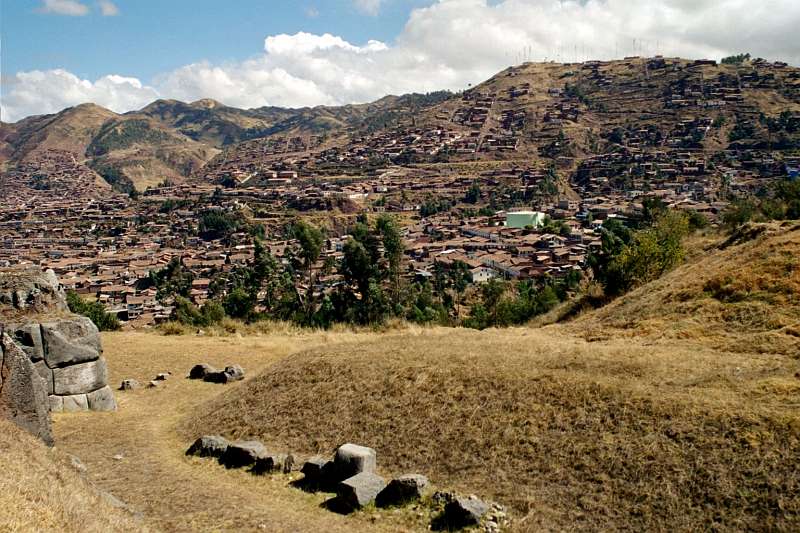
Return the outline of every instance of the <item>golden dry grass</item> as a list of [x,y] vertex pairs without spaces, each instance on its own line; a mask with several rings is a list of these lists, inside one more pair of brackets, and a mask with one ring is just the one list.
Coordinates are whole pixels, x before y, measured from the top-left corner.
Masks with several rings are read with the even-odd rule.
[[[289,486],[290,476],[258,477],[239,470],[226,470],[211,460],[184,457],[184,451],[195,437],[175,431],[180,421],[193,415],[202,404],[217,396],[244,386],[246,382],[224,386],[183,379],[192,365],[202,361],[220,367],[237,362],[252,376],[291,353],[308,347],[352,342],[356,335],[345,333],[277,333],[251,337],[162,336],[151,333],[126,332],[102,334],[112,385],[133,377],[144,384],[160,372],[173,372],[161,388],[116,393],[119,409],[114,413],[89,413],[56,416],[54,427],[58,446],[78,456],[87,465],[92,481],[143,514],[154,530],[169,531],[403,531],[414,518],[381,516],[369,511],[345,518],[319,507],[327,496],[308,494]],[[113,459],[118,454],[123,456],[122,460]]]
[[784,354],[797,356],[800,352],[800,224],[792,222],[781,225],[775,224],[756,226],[752,229],[763,232],[753,240],[721,248],[719,240],[671,273],[624,296],[601,309],[578,319],[569,329],[586,338],[610,338],[631,337],[653,339],[691,339],[706,346],[729,351]]
[[133,532],[146,530],[143,524],[135,519],[126,511],[115,506],[88,483],[70,463],[69,458],[59,450],[48,448],[37,439],[5,420],[0,420],[0,512],[0,532],[25,532],[34,531],[63,533],[124,531]]
[[496,331],[434,330],[389,335],[355,344],[317,348],[285,359],[239,389],[227,392],[183,423],[186,436],[212,432],[235,437],[256,435],[273,446],[306,452],[328,451],[348,440],[377,448],[385,474],[418,471],[429,474],[436,484],[493,498],[514,508],[520,530],[561,529],[795,529],[800,526],[800,483],[795,467],[800,452],[797,362],[782,356],[728,354],[686,343],[644,345],[621,341],[593,343],[569,337],[558,327],[540,331],[520,329]]

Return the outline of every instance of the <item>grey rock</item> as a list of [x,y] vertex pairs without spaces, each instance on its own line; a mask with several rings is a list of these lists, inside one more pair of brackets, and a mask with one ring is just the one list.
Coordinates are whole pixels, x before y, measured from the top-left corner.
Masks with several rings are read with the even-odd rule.
[[386,484],[384,479],[372,472],[363,471],[339,483],[337,487],[337,495],[341,503],[351,509],[359,509],[373,502],[377,496],[385,488]]
[[241,366],[236,365],[226,367],[223,371],[210,372],[205,375],[203,379],[207,382],[224,384],[244,379],[244,371]]
[[127,391],[139,389],[141,386],[137,380],[133,379],[124,379],[120,385],[119,390]]
[[17,343],[29,356],[34,363],[44,359],[44,351],[40,324],[36,323],[29,323],[10,328],[13,330],[12,336]]
[[87,394],[88,408],[92,411],[103,411],[107,412],[116,410],[117,406],[113,393],[110,387],[106,386]]
[[229,445],[228,440],[220,436],[211,435],[199,437],[187,450],[185,455],[192,455],[202,457],[214,457],[218,458],[224,454]]
[[49,402],[45,383],[36,370],[30,358],[13,340],[11,336],[3,332],[0,326],[0,416],[7,419],[41,439],[49,445],[53,445],[53,438],[49,412]]
[[79,458],[73,455],[68,455],[70,462],[70,466],[79,473],[84,474],[87,472],[87,468]]
[[44,360],[40,360],[36,362],[35,361],[34,366],[38,374],[42,379],[45,385],[46,391],[48,395],[54,394],[54,381],[53,372],[46,364]]
[[467,498],[461,496],[457,496],[444,506],[444,522],[451,527],[461,528],[479,525],[482,518],[490,508],[488,504],[474,497]]
[[164,373],[158,373],[154,379],[156,381],[165,381],[170,377],[171,373],[168,372]]
[[161,382],[154,380],[150,380],[152,381],[148,382],[147,388],[158,388]]
[[197,364],[198,365],[193,366],[189,373],[188,378],[191,379],[203,379],[209,374],[218,372],[218,370],[210,365],[205,363]]
[[107,372],[105,360],[101,358],[93,361],[54,369],[54,393],[60,395],[69,395],[85,393],[96,390],[105,386],[107,382]]
[[92,361],[98,359],[102,353],[99,331],[92,321],[86,317],[76,315],[71,317],[44,322],[40,325],[43,344],[44,358],[50,368],[61,367],[67,365]]
[[312,482],[319,482],[322,478],[323,470],[330,461],[320,456],[314,456],[305,461],[301,469],[301,473],[303,473],[306,479]]
[[379,507],[384,507],[402,505],[421,499],[425,491],[429,485],[429,481],[426,476],[418,474],[406,474],[390,481],[386,488],[376,497],[376,505]]
[[290,456],[286,454],[281,454],[270,453],[256,458],[251,471],[255,474],[267,474],[284,472],[286,463]]
[[49,398],[50,412],[63,412],[63,397],[54,395],[50,395]]
[[258,458],[266,456],[268,452],[262,443],[258,441],[238,441],[229,444],[226,450],[219,458],[219,463],[229,468],[239,468],[253,465]]
[[375,472],[376,468],[376,453],[374,449],[350,443],[339,446],[334,457],[334,471],[338,481],[352,477],[362,472]]
[[86,394],[78,394],[76,395],[72,395],[62,396],[63,402],[63,412],[81,412],[89,410],[88,400]]
[[40,313],[58,311],[67,311],[66,297],[63,289],[52,270],[44,272],[37,268],[23,268],[0,272],[0,306],[6,306],[18,311]]

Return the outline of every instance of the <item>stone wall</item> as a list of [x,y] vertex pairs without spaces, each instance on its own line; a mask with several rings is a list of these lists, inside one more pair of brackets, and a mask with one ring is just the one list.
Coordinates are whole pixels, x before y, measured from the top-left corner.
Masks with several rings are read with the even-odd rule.
[[14,341],[11,336],[2,331],[0,326],[0,417],[8,419],[41,439],[49,445],[53,444],[46,385],[37,372],[29,357]]
[[69,313],[64,292],[52,271],[44,272],[26,270],[21,271],[0,271],[0,318],[5,317],[7,331],[17,344],[28,356],[38,374],[44,381],[51,411],[55,412],[94,411],[111,411],[117,409],[112,390],[108,386],[107,370],[98,329],[88,318]]

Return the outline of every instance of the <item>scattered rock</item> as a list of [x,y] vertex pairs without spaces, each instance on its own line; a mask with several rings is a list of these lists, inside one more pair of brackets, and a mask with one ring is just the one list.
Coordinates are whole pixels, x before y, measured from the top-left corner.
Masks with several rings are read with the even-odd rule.
[[147,388],[155,388],[159,387],[160,383],[159,381],[153,380],[149,382],[148,383]]
[[417,474],[406,474],[392,480],[378,495],[376,499],[376,505],[379,507],[385,507],[403,505],[421,499],[425,490],[429,486],[429,481],[426,476]]
[[73,469],[82,474],[84,474],[88,471],[86,467],[79,458],[73,455],[68,455],[70,461],[70,465]]
[[347,479],[363,472],[375,472],[376,468],[376,453],[374,449],[350,443],[338,447],[334,459],[334,472],[337,478],[336,481]]
[[88,403],[88,409],[92,411],[104,411],[106,412],[115,411],[117,407],[113,393],[110,387],[106,386],[87,394],[86,396]]
[[203,379],[207,382],[225,384],[230,382],[237,381],[244,379],[244,371],[241,366],[237,365],[225,367],[225,370],[212,372],[206,374]]
[[252,468],[254,474],[282,473],[287,473],[291,472],[292,465],[294,460],[292,455],[287,454],[269,454],[257,458]]
[[301,469],[301,472],[308,481],[316,483],[321,481],[323,476],[323,471],[326,465],[331,462],[320,456],[314,456],[305,461]]
[[157,381],[165,381],[169,378],[171,374],[170,372],[165,372],[167,373],[161,373],[157,374],[154,380]]
[[225,451],[219,458],[219,463],[229,468],[235,468],[252,466],[259,457],[267,456],[268,452],[262,443],[258,441],[240,441],[238,442],[230,443]]
[[482,518],[489,509],[489,505],[473,496],[469,497],[455,496],[452,500],[445,505],[442,521],[449,527],[461,528],[479,525]]
[[217,373],[218,371],[217,369],[208,364],[203,363],[193,366],[189,373],[188,378],[191,379],[204,379],[208,374]]
[[120,461],[124,459],[124,455],[122,454],[116,454],[111,458],[117,461]]
[[186,451],[186,455],[192,455],[202,457],[214,457],[218,458],[222,456],[229,446],[229,442],[224,437],[213,435],[208,436],[203,436],[197,439]]
[[120,385],[119,390],[127,391],[136,390],[141,387],[140,383],[134,379],[124,379]]
[[351,509],[359,509],[373,502],[377,496],[386,486],[385,480],[373,472],[369,471],[363,471],[339,483],[337,487],[337,495],[343,505]]

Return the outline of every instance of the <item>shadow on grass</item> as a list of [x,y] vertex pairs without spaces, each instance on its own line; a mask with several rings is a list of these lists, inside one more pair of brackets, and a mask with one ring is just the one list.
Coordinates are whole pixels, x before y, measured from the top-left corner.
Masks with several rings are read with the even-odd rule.
[[343,515],[347,515],[352,513],[353,509],[348,505],[340,498],[337,496],[327,500],[320,504],[320,507],[332,512]]

